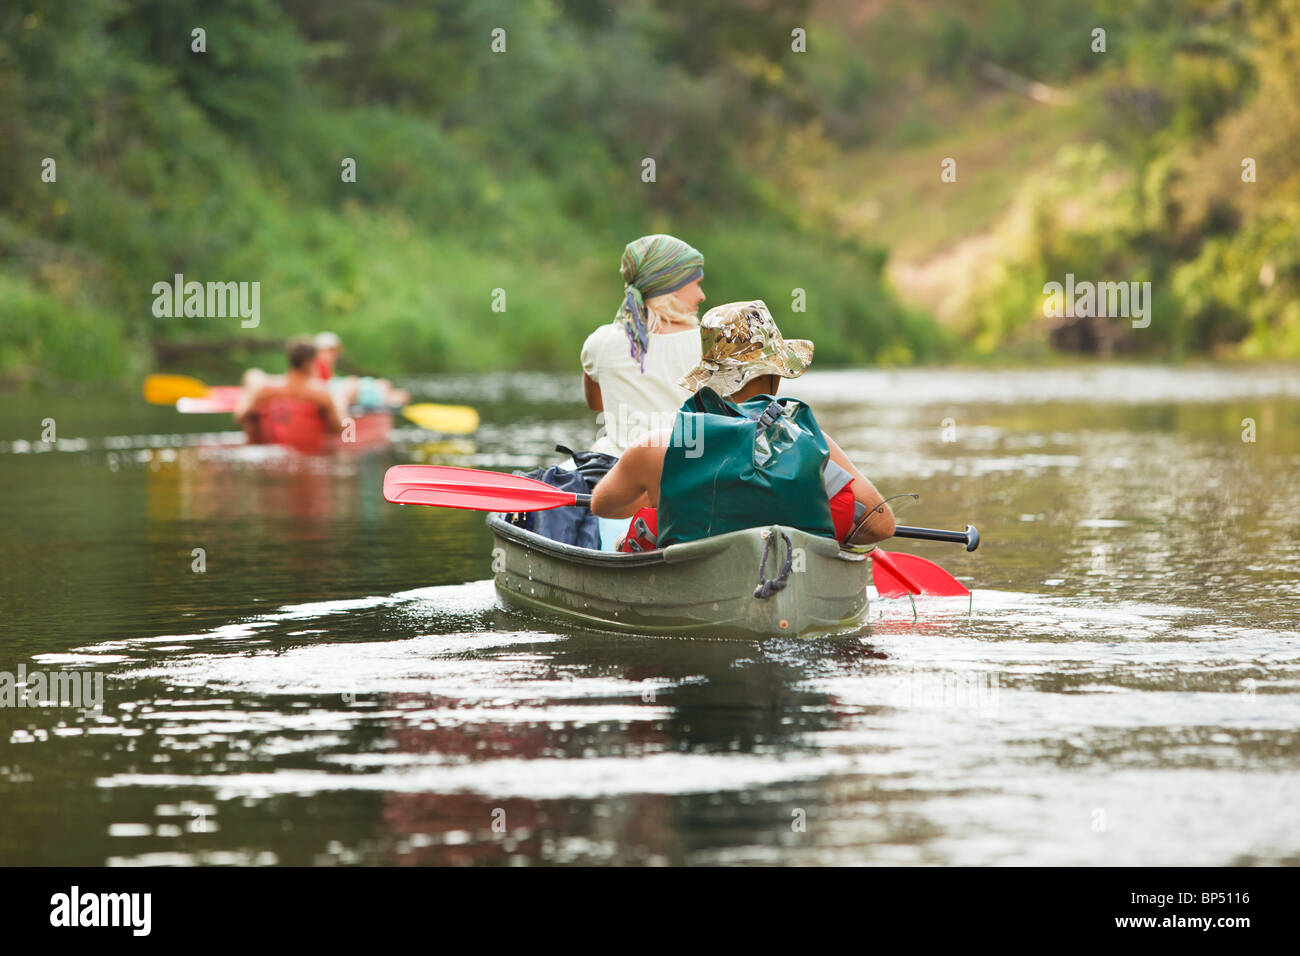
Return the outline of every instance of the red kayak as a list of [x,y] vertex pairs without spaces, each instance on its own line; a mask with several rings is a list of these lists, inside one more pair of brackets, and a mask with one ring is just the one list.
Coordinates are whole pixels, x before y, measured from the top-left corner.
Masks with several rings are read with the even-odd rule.
[[388,443],[392,420],[387,410],[373,409],[358,410],[344,420],[344,432],[338,435],[329,434],[321,409],[312,402],[289,398],[278,398],[268,401],[260,413],[251,443],[284,445],[307,455],[336,451],[366,451]]

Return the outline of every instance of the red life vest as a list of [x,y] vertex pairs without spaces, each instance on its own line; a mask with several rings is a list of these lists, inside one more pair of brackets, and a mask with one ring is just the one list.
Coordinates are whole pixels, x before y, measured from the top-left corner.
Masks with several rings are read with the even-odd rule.
[[326,436],[326,427],[323,409],[311,401],[286,397],[277,397],[266,402],[260,411],[257,433],[260,442],[286,445],[306,453],[317,453],[323,446]]

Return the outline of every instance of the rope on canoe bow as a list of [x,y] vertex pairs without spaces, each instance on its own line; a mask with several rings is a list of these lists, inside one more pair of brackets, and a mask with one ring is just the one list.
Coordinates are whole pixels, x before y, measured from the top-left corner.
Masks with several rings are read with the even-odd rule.
[[766,564],[769,554],[774,547],[777,534],[768,534],[760,565],[759,574],[759,584],[753,593],[755,598],[764,599],[777,591],[784,589],[788,583],[788,579],[792,569],[793,549],[792,541],[783,531],[779,531],[780,536],[784,541],[786,549],[786,557],[778,577],[774,579],[766,579]]

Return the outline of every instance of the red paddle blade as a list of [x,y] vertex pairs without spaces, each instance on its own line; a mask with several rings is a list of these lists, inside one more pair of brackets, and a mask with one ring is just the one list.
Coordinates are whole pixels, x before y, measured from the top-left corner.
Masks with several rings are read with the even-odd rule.
[[880,597],[899,597],[909,593],[939,596],[965,596],[969,594],[968,589],[938,565],[926,559],[907,553],[887,552],[877,548],[872,551],[873,565],[873,581]]
[[446,466],[412,465],[399,465],[389,468],[385,475],[383,493],[386,501],[399,504],[415,504],[494,512],[519,512],[543,510],[574,504],[576,495],[530,478],[487,471]]

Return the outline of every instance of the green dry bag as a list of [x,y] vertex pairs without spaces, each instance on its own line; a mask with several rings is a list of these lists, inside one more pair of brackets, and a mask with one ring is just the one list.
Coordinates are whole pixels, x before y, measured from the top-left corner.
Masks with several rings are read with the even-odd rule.
[[753,527],[779,524],[834,539],[835,534],[822,472],[829,458],[828,445],[809,407],[798,400],[759,395],[737,406],[706,387],[687,400],[679,410],[664,460],[658,507],[658,543],[662,547]]

